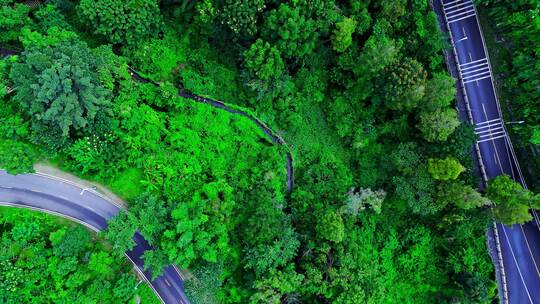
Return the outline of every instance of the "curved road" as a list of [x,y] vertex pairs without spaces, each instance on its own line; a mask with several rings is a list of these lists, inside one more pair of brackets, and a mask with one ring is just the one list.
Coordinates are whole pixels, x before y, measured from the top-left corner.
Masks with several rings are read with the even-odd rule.
[[[107,221],[120,212],[120,207],[110,200],[93,191],[66,180],[43,174],[33,174],[11,175],[0,169],[0,205],[14,207],[27,208],[61,216],[80,223],[95,231],[99,231],[107,228]],[[154,280],[151,280],[151,271],[144,271],[142,258],[143,252],[152,248],[140,234],[136,232],[134,236],[135,246],[132,251],[126,252],[126,256],[131,260],[137,270],[165,304],[189,303],[183,289],[183,279],[177,269],[173,266],[169,266],[165,269],[163,274]]]
[[[14,207],[27,208],[61,216],[80,223],[95,231],[101,231],[107,227],[107,221],[120,212],[121,207],[114,204],[114,202],[95,192],[84,188],[71,182],[42,174],[28,174],[13,176],[0,169],[0,205]],[[183,280],[179,271],[175,266],[169,266],[165,268],[163,274],[154,280],[151,280],[151,271],[144,271],[142,256],[145,251],[153,249],[137,231],[133,238],[136,244],[132,251],[126,252],[126,256],[131,260],[137,270],[164,303],[189,303],[184,291]],[[234,108],[222,102],[202,97],[186,92],[180,92],[179,95],[197,102],[205,103],[228,112],[246,117],[253,122],[275,143],[286,147],[286,169],[287,173],[286,184],[288,193],[292,192],[294,179],[293,160],[290,150],[285,141],[265,124],[254,116],[242,110]],[[144,78],[130,68],[133,78],[139,81],[159,86],[159,83]],[[2,57],[19,54],[19,52],[0,47],[0,56]]]
[[[459,78],[459,94],[464,98],[468,119],[474,126],[478,139],[476,146],[482,172],[485,181],[502,174],[507,174],[526,188],[524,180],[509,137],[506,128],[495,91],[492,72],[488,54],[475,7],[472,0],[437,0],[433,2],[435,11],[444,17],[444,30],[449,33],[453,48],[453,58],[447,58],[454,76]],[[540,235],[538,214],[532,210],[534,221],[521,225],[506,226],[498,223],[495,230],[499,235],[500,241],[500,252],[502,256],[502,269],[498,274],[501,296],[504,302],[519,304],[524,303],[540,303]]]

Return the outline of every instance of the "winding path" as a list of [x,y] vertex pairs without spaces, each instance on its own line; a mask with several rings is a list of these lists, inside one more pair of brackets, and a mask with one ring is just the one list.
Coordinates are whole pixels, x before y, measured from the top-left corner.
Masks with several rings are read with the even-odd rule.
[[[67,180],[40,173],[35,174],[11,175],[0,169],[0,205],[10,207],[27,208],[63,217],[79,223],[97,232],[107,228],[107,221],[118,214],[122,208],[113,201],[92,190]],[[131,251],[126,252],[126,256],[130,259],[136,269],[163,302],[167,304],[180,303],[189,303],[184,291],[183,279],[177,268],[173,265],[166,267],[162,275],[152,280],[150,270],[144,271],[142,256],[145,251],[153,249],[138,231],[133,237],[136,245]],[[186,92],[179,92],[179,96],[201,103],[205,103],[228,112],[246,117],[258,126],[273,143],[286,147],[287,192],[291,194],[293,187],[293,160],[290,149],[282,138],[265,124],[257,118],[243,110],[227,105],[223,102],[199,96]],[[161,84],[144,78],[130,68],[131,75],[136,80],[158,86]],[[0,47],[0,56],[4,57],[18,54],[19,52]]]
[[[247,118],[257,125],[271,140],[274,143],[286,147],[286,165],[287,175],[286,179],[287,185],[287,192],[291,193],[294,185],[294,173],[293,160],[290,148],[281,136],[266,125],[266,124],[256,117],[237,107],[234,107],[223,102],[204,97],[199,96],[189,92],[179,91],[179,96],[201,103],[205,103],[233,114],[236,114]],[[160,86],[160,83],[145,78],[131,68],[128,68],[133,78],[144,83],[150,83],[156,86]]]

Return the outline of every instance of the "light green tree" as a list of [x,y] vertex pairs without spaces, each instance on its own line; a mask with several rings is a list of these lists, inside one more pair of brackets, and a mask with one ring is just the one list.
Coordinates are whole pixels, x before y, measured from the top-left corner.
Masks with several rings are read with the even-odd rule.
[[461,182],[457,181],[452,181],[446,182],[438,186],[437,190],[436,199],[443,205],[449,205],[453,204],[460,208],[465,210],[480,207],[491,204],[490,200],[488,198],[484,197],[477,191],[470,186],[466,185]]
[[382,204],[386,196],[386,192],[383,190],[378,190],[374,191],[369,188],[361,188],[357,190],[351,189],[347,194],[345,202],[344,211],[345,213],[350,214],[357,216],[359,212],[364,210],[368,208],[372,209],[375,213],[380,214],[382,209]]
[[428,171],[434,179],[439,180],[454,180],[466,169],[459,162],[459,161],[451,157],[447,157],[442,159],[436,159],[430,158],[428,161]]
[[423,104],[423,108],[432,111],[441,108],[445,108],[450,106],[456,95],[456,82],[454,78],[447,74],[443,73],[438,73],[433,75],[432,79],[427,82],[426,88],[426,92],[424,97],[425,103]]
[[341,216],[338,212],[330,210],[326,210],[318,219],[316,227],[316,230],[320,237],[327,240],[337,243],[339,243],[343,240],[345,233],[343,220]]
[[338,22],[332,36],[332,44],[335,51],[339,52],[343,52],[352,45],[352,35],[354,32],[357,24],[355,20],[351,18],[344,18],[342,21]]
[[423,137],[430,142],[445,141],[454,131],[458,127],[460,123],[458,119],[456,110],[449,108],[444,109],[438,109],[434,111],[425,111],[420,113],[420,120],[418,127],[422,133]]
[[359,56],[357,65],[354,69],[355,74],[359,76],[364,76],[364,74],[375,75],[395,61],[398,57],[401,46],[400,43],[391,38],[386,35],[373,33],[366,41]]

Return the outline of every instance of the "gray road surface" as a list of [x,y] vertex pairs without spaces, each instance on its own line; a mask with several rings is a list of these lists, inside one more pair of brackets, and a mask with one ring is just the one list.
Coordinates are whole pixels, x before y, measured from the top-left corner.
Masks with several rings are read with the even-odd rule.
[[[97,231],[107,228],[107,220],[113,217],[120,211],[120,207],[92,190],[85,190],[76,184],[50,176],[38,174],[11,175],[0,169],[0,205],[27,208],[67,217]],[[137,270],[147,281],[164,303],[170,304],[175,303],[189,303],[184,291],[182,277],[175,267],[171,266],[167,267],[162,275],[152,281],[150,271],[144,271],[143,262],[141,258],[144,251],[151,249],[151,247],[140,234],[136,232],[134,239],[136,245],[132,251],[126,252],[126,256],[131,260]]]
[[[487,52],[484,45],[481,29],[478,21],[476,10],[471,0],[438,0],[437,5],[442,5],[442,11],[449,28],[457,56],[457,68],[459,72],[461,84],[468,98],[475,132],[479,137],[478,144],[487,180],[505,173],[526,187],[513,151],[512,145],[508,137],[495,92],[492,73]],[[507,286],[509,303],[540,303],[540,231],[538,227],[535,213],[535,221],[522,225],[514,225],[510,227],[497,223],[499,233]]]

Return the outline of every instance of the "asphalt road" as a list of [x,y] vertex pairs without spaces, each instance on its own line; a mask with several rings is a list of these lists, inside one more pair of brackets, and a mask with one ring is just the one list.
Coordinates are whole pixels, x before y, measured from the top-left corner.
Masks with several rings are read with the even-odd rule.
[[[478,143],[486,177],[490,179],[505,173],[526,187],[513,151],[512,145],[508,137],[494,88],[492,74],[487,51],[485,50],[480,26],[471,0],[439,0],[455,47],[457,59],[457,66],[464,91],[468,97],[475,133],[479,136]],[[540,231],[536,220],[522,225],[514,225],[510,227],[497,223],[499,233],[508,293],[509,303],[540,303]]]
[[[83,190],[78,186],[37,175],[25,175],[13,176],[0,169],[0,205],[28,208],[70,218],[96,231],[104,230],[107,225],[107,220],[115,216],[119,212],[120,207],[91,191],[84,191],[83,195],[76,196],[75,192]],[[136,233],[134,237],[136,244],[135,248],[126,254],[139,272],[147,281],[164,303],[189,303],[184,291],[182,278],[178,270],[172,266],[167,267],[162,275],[151,282],[150,271],[143,271],[143,262],[141,257],[145,251],[152,248],[140,234]],[[233,108],[220,101],[198,96],[187,92],[180,92],[180,96],[199,102],[205,103],[228,112],[246,117],[256,124],[275,144],[288,146],[284,140],[264,123],[252,115],[239,109]],[[286,167],[287,175],[286,184],[288,193],[292,192],[294,180],[293,156],[287,147],[286,156]],[[159,83],[144,78],[134,71],[130,69],[133,78],[139,81],[159,86]],[[0,48],[0,57],[18,54],[16,51]],[[51,182],[55,187],[47,187]],[[91,200],[87,201],[90,196]]]
[[[13,175],[7,174],[4,170],[0,170],[0,205],[33,209],[65,217],[78,222],[95,231],[99,231],[107,228],[107,221],[120,212],[120,208],[111,201],[91,190],[87,189],[83,191],[84,188],[68,181],[41,174],[33,174]],[[126,255],[134,265],[136,270],[143,276],[163,302],[168,304],[189,303],[184,291],[183,280],[178,270],[172,266],[167,267],[162,275],[152,281],[150,271],[144,271],[142,258],[143,252],[152,248],[140,234],[136,232],[134,239],[136,244],[132,251],[126,252]]]

